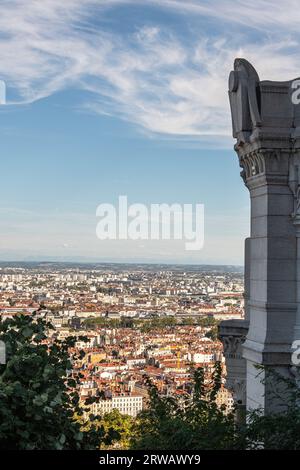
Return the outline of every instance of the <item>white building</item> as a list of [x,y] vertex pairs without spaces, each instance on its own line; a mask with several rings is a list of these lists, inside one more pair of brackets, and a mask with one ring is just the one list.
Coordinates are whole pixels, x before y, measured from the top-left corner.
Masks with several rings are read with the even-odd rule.
[[193,362],[196,363],[209,363],[214,361],[215,357],[216,356],[212,353],[190,353],[190,351],[187,355],[188,360]]
[[96,414],[102,415],[108,413],[110,413],[113,409],[117,409],[121,414],[130,415],[128,416],[136,417],[138,413],[142,410],[143,406],[143,397],[138,395],[130,394],[132,395],[120,395],[112,396],[112,398],[103,399],[98,402],[91,405],[91,413]]

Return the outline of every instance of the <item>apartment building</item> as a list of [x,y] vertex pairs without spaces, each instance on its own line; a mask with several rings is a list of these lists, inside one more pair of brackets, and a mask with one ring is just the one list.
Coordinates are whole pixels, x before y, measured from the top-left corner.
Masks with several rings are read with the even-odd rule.
[[98,402],[91,405],[91,413],[96,414],[102,415],[110,412],[114,409],[116,409],[122,414],[128,415],[134,417],[143,409],[143,397],[139,395],[132,394],[128,395],[114,395],[110,398],[102,399]]

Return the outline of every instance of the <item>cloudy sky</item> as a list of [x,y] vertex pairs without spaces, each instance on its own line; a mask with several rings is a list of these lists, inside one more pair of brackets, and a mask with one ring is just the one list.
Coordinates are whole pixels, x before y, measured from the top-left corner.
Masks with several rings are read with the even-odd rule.
[[[241,181],[236,157],[233,153],[227,92],[227,78],[235,57],[244,57],[251,61],[262,79],[292,79],[300,75],[300,12],[297,1],[165,0],[0,0],[0,79],[6,83],[6,105],[0,105],[0,142],[1,164],[0,209],[0,259],[62,259],[112,261],[144,261],[241,264],[243,260],[243,240],[249,233],[249,209],[248,194]],[[203,250],[191,253],[185,251],[183,242],[141,241],[101,241],[96,238],[96,207],[103,202],[116,204],[119,194],[126,194],[130,203],[203,203],[205,207],[205,242]]]

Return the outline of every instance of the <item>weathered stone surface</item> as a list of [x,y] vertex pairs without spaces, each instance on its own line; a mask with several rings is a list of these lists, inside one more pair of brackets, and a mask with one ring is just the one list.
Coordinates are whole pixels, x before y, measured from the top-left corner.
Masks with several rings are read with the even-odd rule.
[[219,329],[219,336],[223,344],[227,370],[226,387],[232,392],[234,400],[240,411],[246,408],[246,361],[242,355],[242,344],[245,339],[249,324],[246,320],[229,320],[227,321],[221,322]]
[[[293,80],[285,82],[261,81],[253,66],[244,59],[236,59],[229,80],[229,95],[232,118],[233,136],[236,140],[235,149],[238,155],[243,180],[250,193],[251,203],[251,232],[245,246],[245,307],[249,327],[244,344],[241,348],[243,357],[246,362],[240,378],[246,382],[247,408],[262,407],[267,412],[282,408],[286,403],[286,394],[279,388],[279,395],[275,401],[272,391],[276,385],[272,374],[264,372],[265,382],[257,371],[257,366],[272,366],[273,370],[286,377],[300,376],[291,361],[291,348],[293,341],[298,338],[300,330],[300,105],[293,103],[292,96],[294,89],[292,85]],[[228,369],[229,376],[237,372],[237,366],[233,364],[234,357],[229,360]],[[221,329],[225,338],[226,322],[222,322]],[[294,372],[291,376],[291,366]]]

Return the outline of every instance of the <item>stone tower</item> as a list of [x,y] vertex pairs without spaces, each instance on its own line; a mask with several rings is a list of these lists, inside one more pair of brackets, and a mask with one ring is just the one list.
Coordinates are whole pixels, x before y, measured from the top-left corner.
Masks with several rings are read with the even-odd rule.
[[[298,380],[298,368],[290,361],[294,340],[300,340],[300,134],[300,107],[297,103],[297,80],[283,82],[261,81],[254,67],[244,59],[235,59],[234,68],[229,77],[229,96],[232,119],[233,136],[236,140],[235,149],[238,155],[242,178],[250,193],[251,207],[251,233],[245,244],[245,320],[222,322],[220,326],[220,337],[223,342],[228,374],[227,385],[233,392],[235,400],[240,407],[254,408],[261,407],[268,413],[281,408],[286,402],[285,393],[281,392],[274,372],[289,378]],[[263,371],[259,372],[257,365],[266,366]],[[279,393],[275,398],[274,389]]]

